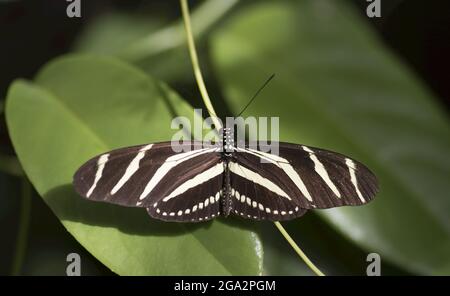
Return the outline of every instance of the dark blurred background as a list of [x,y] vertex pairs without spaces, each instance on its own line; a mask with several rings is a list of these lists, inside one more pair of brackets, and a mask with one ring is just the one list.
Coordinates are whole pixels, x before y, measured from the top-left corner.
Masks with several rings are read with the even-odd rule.
[[[140,14],[150,18],[155,17],[169,24],[180,17],[178,1],[109,0],[82,1],[82,18],[68,18],[65,12],[68,2],[61,0],[0,0],[0,100],[3,104],[9,84],[18,77],[31,79],[40,68],[51,59],[70,51],[77,37],[86,26],[105,12],[115,10]],[[423,80],[441,101],[442,108],[448,111],[450,104],[450,15],[450,0],[433,0],[429,1],[417,0],[382,1],[382,18],[366,19],[388,47]],[[31,201],[31,217],[28,241],[22,268],[18,273],[28,275],[65,274],[66,263],[64,259],[68,253],[77,252],[83,257],[83,274],[110,274],[112,273],[81,247],[72,236],[68,234],[55,216],[35,192]],[[4,275],[11,274],[12,260],[16,251],[17,231],[21,207],[19,198],[22,184],[20,178],[0,172],[0,231],[2,235],[2,242],[0,246],[0,274]],[[5,155],[14,155],[13,149],[7,131],[3,113],[0,117],[0,154]],[[348,0],[365,16],[367,3],[365,0]],[[178,88],[175,82],[175,88],[182,93],[195,91],[195,86]],[[201,1],[191,1],[191,5],[194,9]]]

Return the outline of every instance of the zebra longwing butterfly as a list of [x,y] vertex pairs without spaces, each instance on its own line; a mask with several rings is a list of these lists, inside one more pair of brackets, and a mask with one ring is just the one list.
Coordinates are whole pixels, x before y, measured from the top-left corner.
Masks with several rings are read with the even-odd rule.
[[175,153],[170,141],[118,149],[93,158],[80,167],[74,177],[74,185],[77,192],[85,198],[96,201],[103,201],[128,206],[146,208],[151,217],[165,221],[186,222],[200,222],[210,220],[219,216],[227,216],[231,213],[248,219],[276,221],[289,220],[301,216],[309,209],[321,209],[347,205],[362,205],[373,199],[378,190],[377,179],[369,169],[359,162],[338,153],[303,145],[279,142],[279,155],[270,154],[259,144],[255,150],[249,143],[242,148],[234,145],[233,132],[228,128],[224,128],[221,141],[216,145],[193,141],[181,144],[179,150],[188,152]]

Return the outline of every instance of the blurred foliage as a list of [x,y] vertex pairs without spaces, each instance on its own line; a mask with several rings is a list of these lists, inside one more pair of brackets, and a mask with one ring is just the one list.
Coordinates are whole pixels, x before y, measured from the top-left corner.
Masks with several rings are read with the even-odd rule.
[[[78,197],[71,184],[74,171],[87,159],[106,151],[125,146],[171,139],[171,119],[175,116],[185,116],[192,119],[193,110],[165,85],[151,79],[138,70],[114,59],[107,58],[78,56],[61,58],[45,67],[36,78],[36,84],[19,81],[13,84],[8,95],[7,109],[7,121],[15,149],[31,181],[70,233],[90,252],[113,271],[121,275],[214,274],[259,274],[261,263],[260,243],[252,232],[239,229],[239,225],[229,225],[220,221],[195,225],[154,222],[142,208],[132,209],[89,202]],[[221,247],[230,241],[235,243],[226,248]]]
[[[297,220],[285,223],[289,232],[326,274],[365,274],[367,254],[375,251],[382,256],[382,274],[450,274],[450,253],[448,179],[450,172],[448,120],[436,104],[436,99],[416,76],[387,49],[347,1],[319,0],[284,1],[243,1],[220,6],[224,1],[211,0],[199,3],[193,19],[206,81],[219,114],[230,115],[238,112],[258,86],[273,72],[277,76],[243,115],[280,116],[281,140],[319,146],[347,154],[369,165],[381,179],[381,192],[374,202],[364,207],[314,211]],[[169,121],[174,114],[192,115],[190,106],[202,106],[195,84],[180,22],[168,23],[165,16],[140,14],[123,11],[107,10],[85,26],[73,46],[73,52],[115,56],[121,60],[99,56],[75,55],[58,59],[43,68],[32,83],[19,80],[12,85],[8,94],[7,110],[8,127],[15,149],[27,175],[39,193],[71,234],[93,255],[117,274],[278,274],[288,275],[311,274],[271,224],[225,219],[197,226],[177,226],[152,220],[140,210],[86,202],[76,196],[70,186],[71,176],[78,165],[91,156],[109,149],[170,138]],[[42,232],[55,224],[36,225],[45,218],[32,216],[30,235],[44,242],[37,247],[32,243],[28,249],[23,274],[64,274],[66,253],[73,249],[87,261],[83,274],[104,274],[108,272],[80,247],[62,240],[56,244],[46,244],[50,236],[65,237],[62,228],[49,235]],[[20,197],[11,178],[0,174],[1,189]],[[2,206],[2,217],[18,208],[18,201]],[[158,79],[178,90],[180,97]],[[42,203],[34,201],[32,214],[36,206],[43,208]]]
[[[433,96],[423,88],[419,81],[378,44],[377,40],[344,3],[321,1],[303,1],[293,5],[283,3],[260,5],[243,10],[213,37],[214,53],[213,57],[227,92],[226,96],[236,112],[244,105],[250,92],[272,72],[277,73],[277,78],[245,115],[280,117],[280,139],[340,151],[361,160],[376,172],[381,184],[381,192],[374,202],[360,209],[350,208],[335,209],[320,212],[333,226],[366,249],[375,252],[414,272],[432,274],[446,274],[450,272],[450,253],[448,179],[450,175],[450,159],[446,153],[450,148],[450,133],[447,119],[435,104]],[[264,34],[253,33],[267,24],[275,24],[266,28]]]

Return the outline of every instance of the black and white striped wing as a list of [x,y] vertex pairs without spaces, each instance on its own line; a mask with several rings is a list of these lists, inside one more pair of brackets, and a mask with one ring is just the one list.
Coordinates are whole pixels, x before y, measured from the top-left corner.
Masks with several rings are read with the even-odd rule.
[[232,212],[237,215],[247,219],[276,221],[289,220],[302,216],[306,211],[295,200],[295,198],[288,196],[279,185],[272,175],[267,175],[265,169],[256,157],[249,156],[241,158],[239,153],[236,156],[236,161],[229,162],[230,176],[230,181],[232,200]]
[[193,178],[187,180],[178,187],[173,193],[166,196],[148,207],[147,211],[151,217],[166,221],[189,222],[201,222],[210,220],[220,216],[221,210],[220,205],[222,194],[223,178],[224,166],[222,162],[218,162],[204,170],[203,166],[192,168],[190,174]]
[[73,183],[77,192],[82,196],[90,200],[114,203],[126,206],[145,207],[152,217],[168,221],[202,221],[205,217],[214,218],[219,210],[218,203],[215,202],[222,187],[224,167],[216,146],[203,146],[196,143],[187,143],[188,148],[179,146],[184,152],[174,152],[170,142],[165,142],[118,149],[95,157],[84,164],[75,174]]
[[[264,195],[275,195],[279,198],[270,199],[264,207],[269,207],[273,214],[274,209],[280,211],[277,207],[281,200],[285,204],[291,204],[291,208],[299,207],[304,209],[327,208],[348,205],[362,205],[373,199],[378,190],[377,180],[374,174],[363,164],[341,154],[321,149],[296,144],[284,143],[279,143],[279,156],[268,153],[263,149],[243,149],[237,148],[236,161],[240,167],[244,167],[246,173],[239,174],[232,171],[232,186],[244,186],[242,177],[256,186],[256,191]],[[290,212],[285,210],[283,216],[288,216]]]

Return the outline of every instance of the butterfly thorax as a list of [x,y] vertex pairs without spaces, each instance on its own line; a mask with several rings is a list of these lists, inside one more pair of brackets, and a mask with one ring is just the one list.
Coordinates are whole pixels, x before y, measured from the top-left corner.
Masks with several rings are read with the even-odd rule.
[[232,197],[230,177],[229,163],[233,157],[233,152],[235,151],[234,140],[234,134],[233,129],[229,128],[223,128],[221,131],[222,156],[222,158],[224,167],[223,184],[221,200],[221,214],[225,217],[229,215],[232,208]]
[[231,128],[226,127],[221,130],[221,136],[223,152],[226,156],[231,156],[232,152],[235,150],[234,133],[232,128]]

